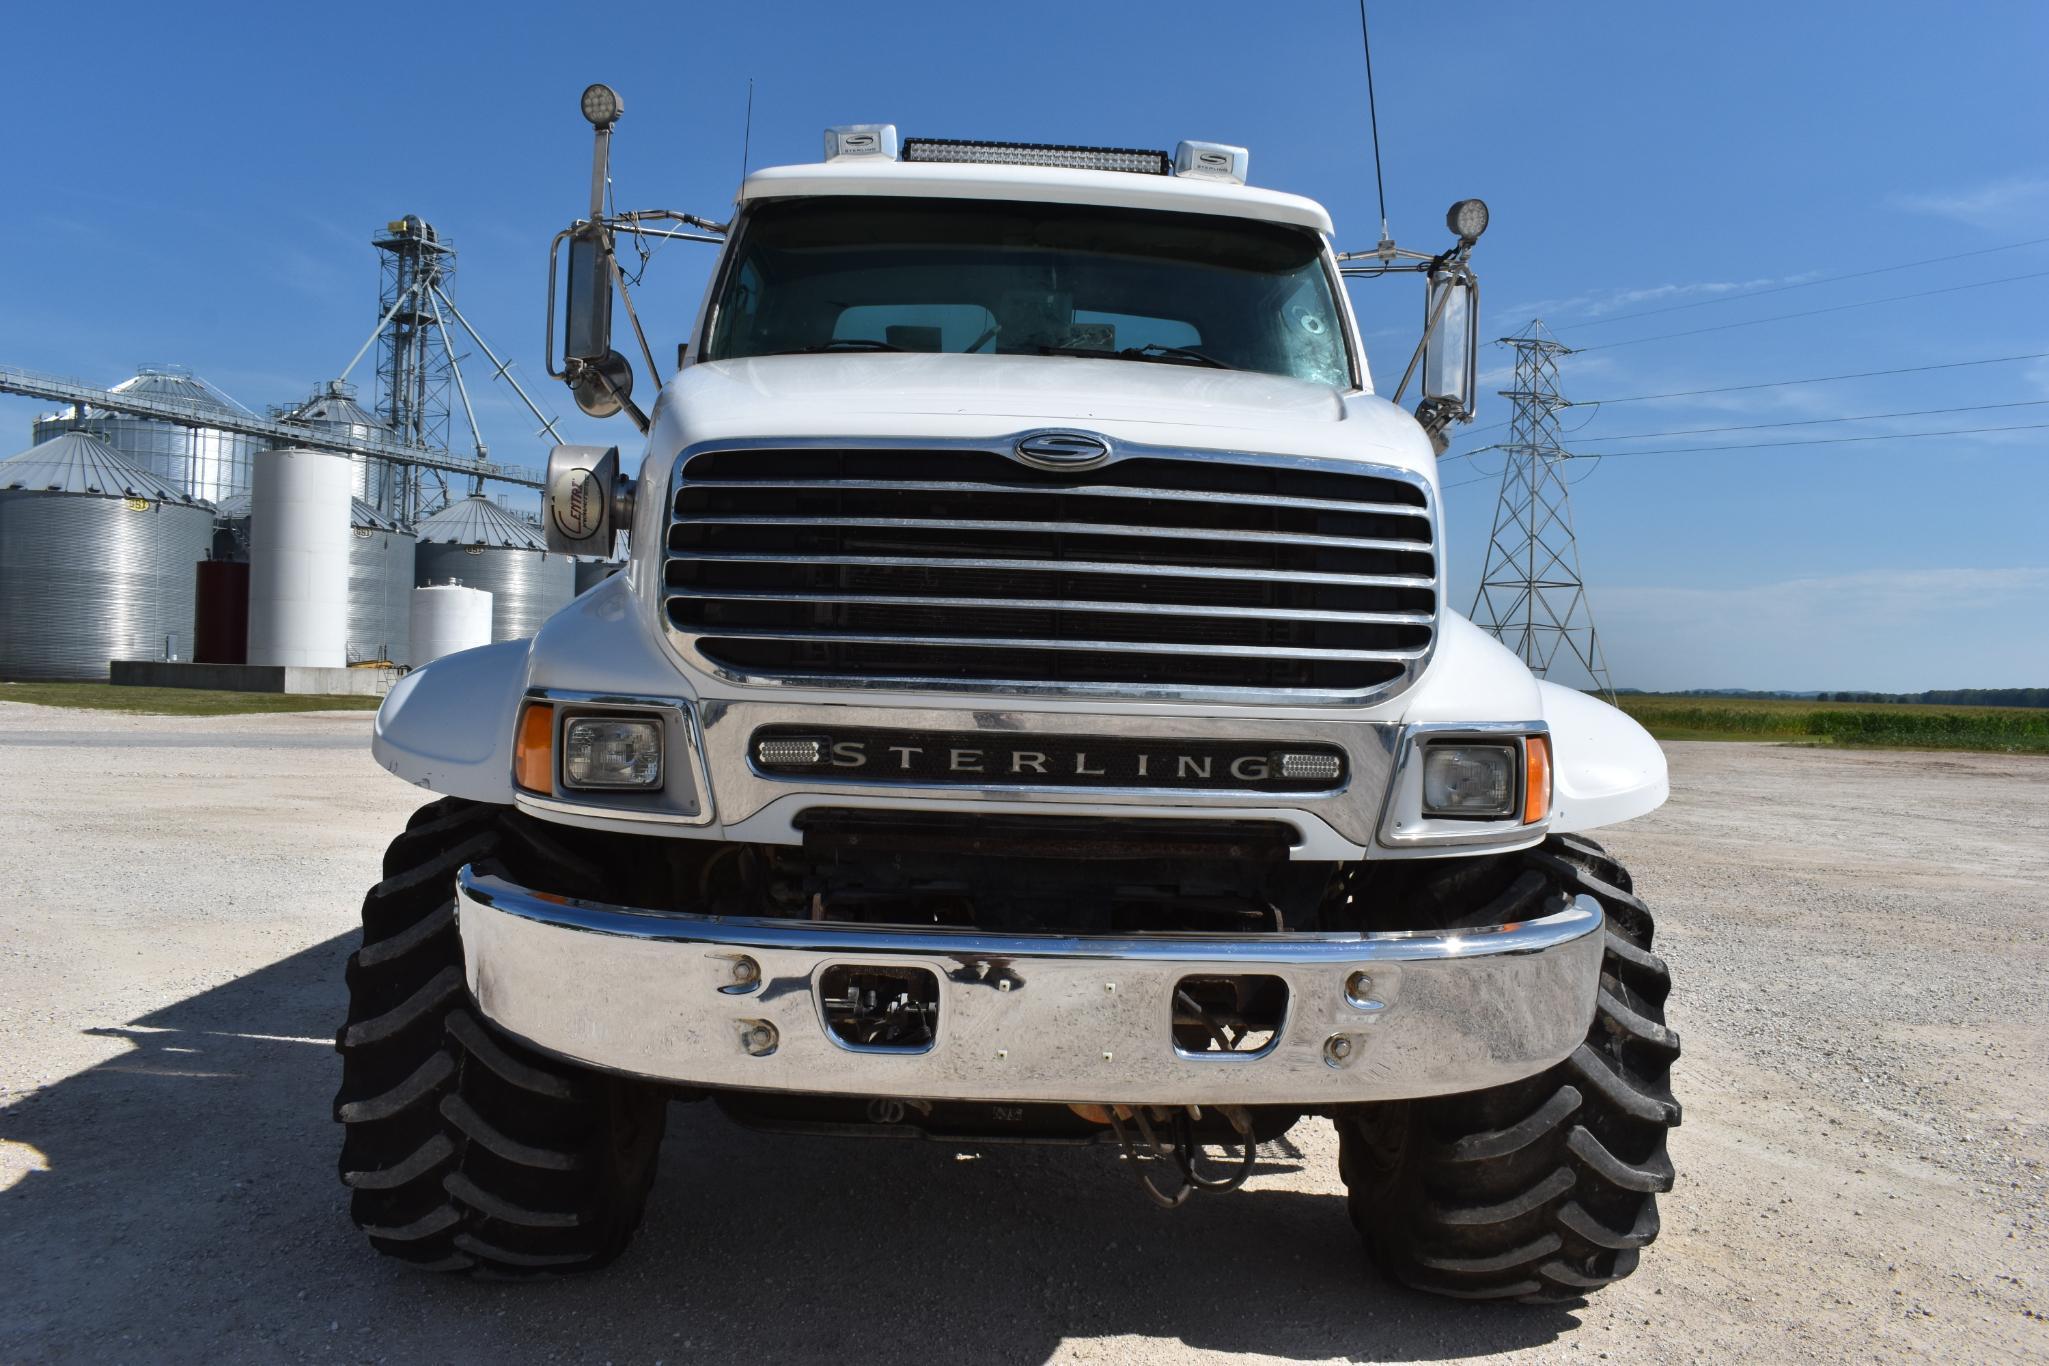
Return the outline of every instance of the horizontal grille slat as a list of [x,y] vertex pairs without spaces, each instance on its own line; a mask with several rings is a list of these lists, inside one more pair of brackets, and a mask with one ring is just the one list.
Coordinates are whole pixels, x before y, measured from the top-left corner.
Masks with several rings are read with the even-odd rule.
[[809,448],[720,450],[691,456],[677,475],[663,587],[670,626],[706,665],[745,681],[803,680],[853,686],[1327,701],[1367,699],[1411,677],[1433,641],[1438,567],[1426,491],[1419,482],[1385,473],[1267,457],[1137,455],[1087,471],[1042,471],[991,451]]

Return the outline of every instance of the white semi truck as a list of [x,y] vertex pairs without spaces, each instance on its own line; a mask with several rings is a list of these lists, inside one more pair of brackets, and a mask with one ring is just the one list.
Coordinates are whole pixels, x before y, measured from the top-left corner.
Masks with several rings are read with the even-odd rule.
[[[1657,1231],[1678,1041],[1662,1020],[1669,979],[1627,872],[1584,833],[1653,810],[1667,795],[1662,753],[1624,714],[1548,681],[1448,607],[1437,453],[1473,401],[1479,201],[1454,206],[1446,251],[1337,253],[1317,202],[1246,185],[1243,149],[1196,142],[1164,152],[908,138],[883,124],[829,130],[823,161],[748,174],[730,220],[606,210],[616,94],[594,85],[583,104],[598,133],[589,214],[568,231],[562,374],[587,412],[629,416],[639,448],[558,447],[542,514],[554,549],[600,555],[629,540],[628,565],[524,639],[451,655],[403,678],[376,718],[376,759],[438,797],[391,845],[348,970],[340,1164],[354,1219],[379,1251],[437,1270],[571,1271],[616,1257],[641,1219],[670,1102],[703,1101],[758,1129],[1105,1145],[1160,1205],[1241,1184],[1267,1144],[1310,1115],[1335,1123],[1352,1221],[1386,1274],[1447,1295],[1554,1300],[1627,1276]],[[719,261],[673,373],[643,413],[611,336],[622,245],[663,235],[714,242]],[[1425,277],[1424,333],[1391,400],[1376,393],[1342,277],[1405,271]]]

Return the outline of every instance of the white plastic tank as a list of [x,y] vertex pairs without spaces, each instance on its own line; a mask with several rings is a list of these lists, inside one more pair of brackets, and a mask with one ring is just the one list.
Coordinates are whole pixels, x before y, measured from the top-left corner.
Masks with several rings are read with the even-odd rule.
[[347,456],[299,448],[265,452],[255,460],[251,492],[249,617],[247,661],[252,665],[343,667],[347,662],[348,581],[351,532],[352,469]]
[[412,591],[410,633],[412,666],[416,668],[444,656],[492,642],[493,596],[487,591],[451,583],[417,587]]

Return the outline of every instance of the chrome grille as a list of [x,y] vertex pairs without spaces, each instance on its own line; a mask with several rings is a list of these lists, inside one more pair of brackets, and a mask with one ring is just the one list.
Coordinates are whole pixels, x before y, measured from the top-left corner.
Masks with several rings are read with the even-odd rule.
[[703,451],[687,458],[677,476],[664,567],[665,614],[686,649],[713,672],[742,681],[942,690],[1321,702],[1353,701],[1400,687],[1428,654],[1436,608],[1437,565],[1425,485],[1405,474],[1246,457],[1138,454],[1085,472],[1035,470],[992,450],[775,448]]

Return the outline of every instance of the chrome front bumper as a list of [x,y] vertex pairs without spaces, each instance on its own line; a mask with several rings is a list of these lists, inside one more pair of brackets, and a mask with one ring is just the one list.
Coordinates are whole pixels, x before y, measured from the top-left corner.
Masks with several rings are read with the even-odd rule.
[[[1084,937],[879,928],[832,923],[739,919],[626,909],[535,893],[466,867],[458,874],[458,913],[469,991],[497,1026],[543,1050],[604,1069],[695,1086],[907,1099],[1093,1103],[1330,1105],[1469,1091],[1513,1081],[1559,1062],[1584,1039],[1594,1007],[1602,954],[1602,910],[1584,895],[1538,921],[1441,934]],[[853,1048],[829,1033],[818,983],[832,965],[928,968],[940,983],[936,1040],[921,1052]],[[1171,1036],[1172,992],[1182,977],[1258,973],[1284,978],[1289,1001],[1272,1046],[1258,1055],[1181,1052]]]

